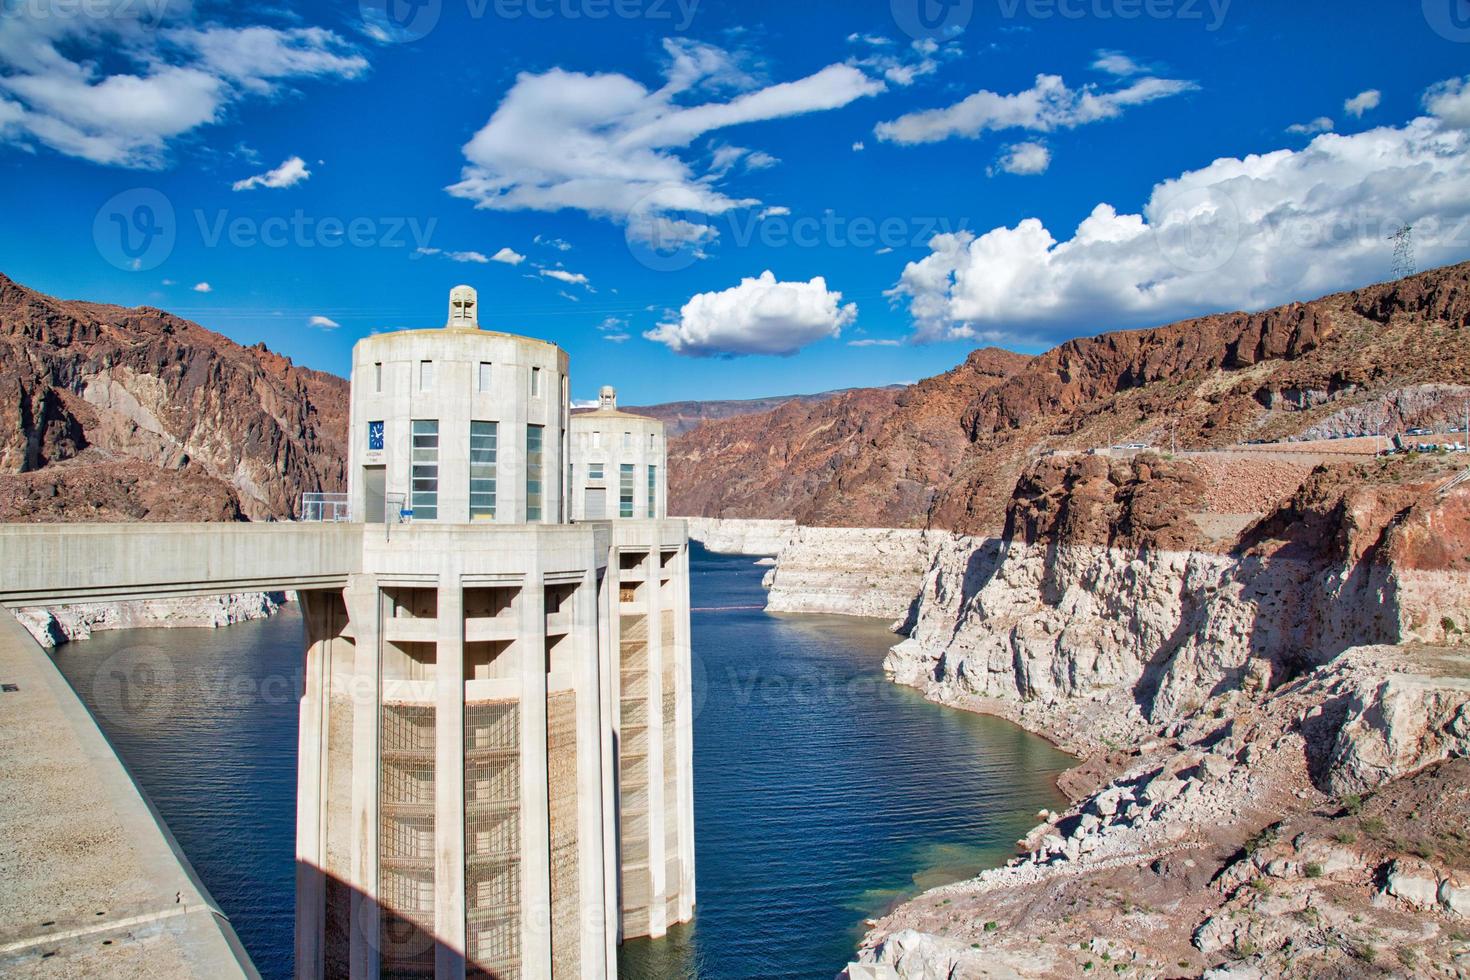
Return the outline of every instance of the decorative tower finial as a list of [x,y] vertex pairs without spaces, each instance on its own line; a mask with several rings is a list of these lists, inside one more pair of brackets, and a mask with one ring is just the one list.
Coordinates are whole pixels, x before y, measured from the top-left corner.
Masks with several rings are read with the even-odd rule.
[[457,285],[450,290],[449,303],[449,313],[446,329],[478,329],[478,306],[476,290],[468,285]]
[[601,387],[599,395],[599,410],[615,410],[617,406],[616,391],[612,386],[605,385]]

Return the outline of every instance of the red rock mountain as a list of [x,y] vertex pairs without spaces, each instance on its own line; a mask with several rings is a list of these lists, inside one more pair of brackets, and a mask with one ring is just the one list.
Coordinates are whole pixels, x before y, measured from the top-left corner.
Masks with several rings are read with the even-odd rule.
[[298,367],[259,344],[248,349],[189,321],[149,307],[130,308],[49,298],[0,275],[0,520],[210,520],[286,518],[297,511],[301,492],[344,489],[349,385],[342,378]]
[[670,511],[689,516],[785,517],[812,524],[930,526],[976,533],[998,531],[1017,479],[1032,457],[1049,450],[1083,450],[1132,440],[1182,448],[1212,448],[1251,440],[1400,430],[1403,426],[1459,421],[1470,399],[1470,269],[1470,263],[1259,313],[1217,314],[1152,329],[1108,333],[1069,342],[1033,359],[996,351],[978,351],[962,366],[900,392],[855,391],[819,405],[786,405],[769,413],[707,423],[670,443]]

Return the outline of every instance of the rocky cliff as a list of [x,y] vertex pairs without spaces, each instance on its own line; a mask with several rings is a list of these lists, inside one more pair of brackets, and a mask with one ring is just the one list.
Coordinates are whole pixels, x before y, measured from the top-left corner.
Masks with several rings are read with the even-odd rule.
[[707,423],[671,443],[671,508],[684,515],[792,518],[808,526],[925,526],[971,534],[999,534],[1014,483],[1037,453],[1087,449],[1135,441],[1207,450],[1253,440],[1384,431],[1461,420],[1470,398],[1470,263],[1268,311],[1209,316],[1152,329],[1108,333],[1069,342],[1035,358],[979,350],[962,367],[899,392],[855,391],[819,405],[785,405],[770,413]]
[[292,517],[303,491],[339,491],[345,484],[347,381],[297,366],[259,345],[246,349],[198,325],[153,308],[128,308],[50,298],[0,276],[0,520],[217,520]]
[[16,618],[44,648],[52,648],[66,643],[89,638],[94,631],[158,627],[214,628],[273,616],[287,599],[287,593],[233,593],[213,596],[175,598],[115,603],[88,603],[50,607],[32,607],[15,610]]
[[1001,539],[954,539],[935,553],[910,635],[888,657],[890,673],[942,702],[1009,717],[1083,756],[1062,784],[1077,803],[1064,814],[1043,813],[1011,865],[921,897],[873,926],[862,955],[911,976],[1073,976],[1114,964],[1142,976],[1370,975],[1391,968],[1451,977],[1470,963],[1463,921],[1470,908],[1470,852],[1459,830],[1470,820],[1470,677],[1470,487],[1444,488],[1455,471],[1445,461],[1401,459],[1317,466],[1296,489],[1260,480],[1254,517],[1223,532],[1219,501],[1240,507],[1238,461],[1137,454],[1124,459],[1063,454],[1038,460],[1020,476]]

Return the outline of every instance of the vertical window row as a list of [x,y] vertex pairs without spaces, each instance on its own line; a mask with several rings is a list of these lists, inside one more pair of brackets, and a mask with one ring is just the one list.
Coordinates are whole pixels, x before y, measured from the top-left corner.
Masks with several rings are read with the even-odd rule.
[[619,511],[620,517],[629,518],[634,517],[634,464],[620,464],[620,507]]
[[646,516],[651,519],[657,517],[657,467],[653,465],[647,465],[647,477]]
[[493,520],[495,516],[498,433],[497,423],[485,421],[472,421],[470,436],[469,472],[470,480],[470,520]]
[[411,459],[412,507],[414,520],[436,520],[439,465],[439,424],[437,420],[413,420],[411,432]]
[[526,435],[526,520],[529,522],[542,520],[543,495],[542,480],[544,427],[539,425],[528,425]]

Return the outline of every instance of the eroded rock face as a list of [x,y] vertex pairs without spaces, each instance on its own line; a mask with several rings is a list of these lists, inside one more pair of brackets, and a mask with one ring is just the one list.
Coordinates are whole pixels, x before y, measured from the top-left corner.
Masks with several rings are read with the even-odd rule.
[[[347,381],[300,367],[258,345],[247,349],[188,321],[149,307],[133,309],[53,299],[0,276],[0,508],[6,520],[185,520],[159,503],[185,473],[205,502],[195,519],[230,519],[231,512],[255,519],[292,517],[305,491],[337,491],[345,487]],[[78,497],[93,497],[99,506],[91,514]],[[48,473],[48,479],[21,479],[39,473]]]
[[767,607],[770,611],[823,613],[907,620],[919,587],[927,571],[935,539],[948,536],[913,530],[833,528],[799,528],[764,581],[768,591]]
[[1013,702],[1015,714],[1067,716],[1091,712],[1108,722],[1085,739],[1117,739],[1148,726],[1183,718],[1223,690],[1262,693],[1354,646],[1409,641],[1458,643],[1455,624],[1470,620],[1470,599],[1459,557],[1470,550],[1470,534],[1459,537],[1470,507],[1466,494],[1437,499],[1431,483],[1383,479],[1359,467],[1322,467],[1287,501],[1232,543],[1205,551],[1193,516],[1203,491],[1187,463],[1140,457],[1124,461],[1075,456],[1042,460],[1020,480],[1009,514],[1006,544],[937,551],[910,637],[895,647],[886,664],[892,676],[951,703],[984,698]]
[[788,520],[757,520],[686,517],[690,538],[715,553],[772,556],[780,554],[797,534],[796,522]]
[[87,603],[47,607],[28,607],[15,610],[16,616],[41,646],[49,648],[90,637],[94,631],[151,627],[204,627],[213,628],[274,616],[286,599],[285,593],[232,593],[220,595],[107,603]]

